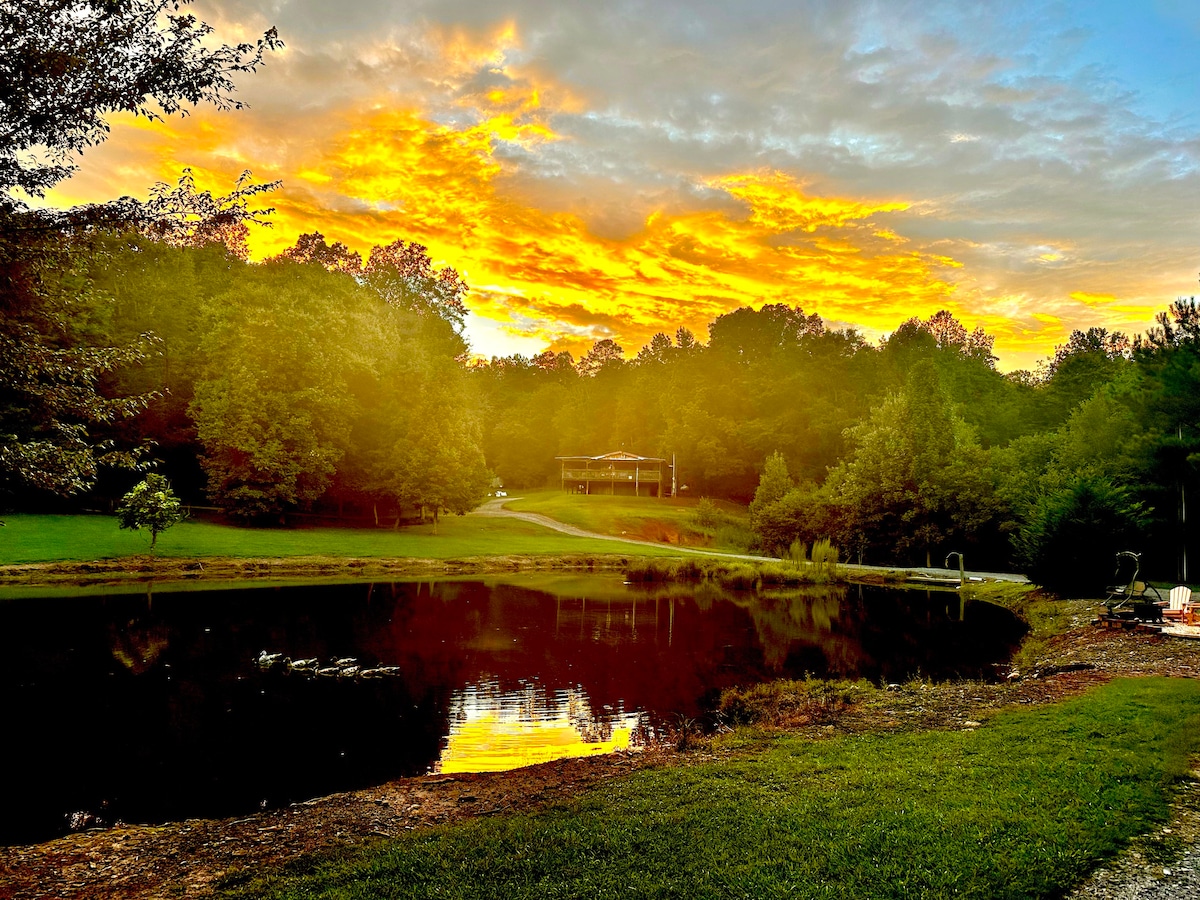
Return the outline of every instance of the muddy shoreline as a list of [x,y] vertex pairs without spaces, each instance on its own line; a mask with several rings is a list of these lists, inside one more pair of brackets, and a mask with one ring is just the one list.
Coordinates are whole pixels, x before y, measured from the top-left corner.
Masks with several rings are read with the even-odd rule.
[[629,559],[622,556],[495,556],[442,559],[304,556],[300,557],[262,558],[219,557],[189,558],[131,557],[85,561],[15,564],[0,566],[0,588],[51,585],[64,587],[179,582],[215,582],[233,580],[289,580],[319,578],[374,579],[561,571],[580,572],[617,572],[625,569]]

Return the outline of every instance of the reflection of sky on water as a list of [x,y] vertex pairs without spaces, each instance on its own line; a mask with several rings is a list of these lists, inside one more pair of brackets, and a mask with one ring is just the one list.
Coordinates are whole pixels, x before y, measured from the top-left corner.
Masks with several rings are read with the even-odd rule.
[[558,759],[600,754],[640,746],[645,714],[605,709],[597,716],[585,691],[579,685],[547,692],[541,685],[530,681],[516,690],[502,690],[497,680],[484,680],[455,691],[450,699],[449,730],[436,771],[443,773],[501,771]]

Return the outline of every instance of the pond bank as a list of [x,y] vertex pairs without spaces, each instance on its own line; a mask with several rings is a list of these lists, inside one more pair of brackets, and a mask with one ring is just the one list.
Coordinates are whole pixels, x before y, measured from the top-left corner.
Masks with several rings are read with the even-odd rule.
[[[39,586],[82,587],[173,582],[290,581],[316,579],[375,580],[530,572],[626,572],[635,558],[620,554],[560,554],[532,554],[490,555],[451,558],[321,556],[253,557],[217,556],[185,557],[130,556],[81,561],[51,561],[0,565],[0,589]],[[947,570],[908,569],[840,564],[834,581],[873,584],[925,584],[922,580]],[[661,565],[709,563],[717,567],[728,564],[729,557],[713,556],[661,557]],[[1001,573],[968,573],[974,580],[1029,585],[1024,576]],[[779,567],[781,561],[758,556],[737,559],[743,565]]]
[[628,558],[618,555],[533,555],[487,556],[445,559],[308,556],[265,558],[217,557],[177,558],[141,556],[78,562],[72,561],[0,565],[0,587],[44,585],[81,586],[132,584],[153,582],[306,580],[314,578],[360,580],[417,577],[440,577],[470,574],[498,574],[527,571],[621,572],[628,564]]

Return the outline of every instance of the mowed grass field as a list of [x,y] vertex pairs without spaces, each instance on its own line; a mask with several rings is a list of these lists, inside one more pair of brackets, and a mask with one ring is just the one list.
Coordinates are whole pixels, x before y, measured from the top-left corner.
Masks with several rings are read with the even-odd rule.
[[[447,516],[439,520],[437,535],[430,524],[406,526],[397,530],[323,527],[284,529],[242,528],[195,519],[182,521],[158,537],[156,556],[179,558],[232,557],[275,558],[305,556],[449,559],[488,556],[573,554],[640,556],[671,555],[671,547],[655,548],[566,535],[541,526],[513,519]],[[99,515],[38,515],[19,514],[4,516],[5,527],[0,529],[0,564],[95,560],[148,554],[150,541],[148,532],[121,531],[115,517]]]
[[[697,500],[572,495],[558,490],[522,491],[506,503],[509,509],[536,513],[600,534],[662,542],[662,549],[572,536],[521,520],[490,517],[448,516],[440,518],[436,535],[431,524],[405,526],[399,529],[330,527],[245,528],[199,519],[187,519],[160,535],[154,554],[166,558],[219,557],[274,558],[306,556],[447,559],[488,556],[573,554],[639,556],[671,556],[671,544],[743,553],[749,530],[746,508],[723,502],[718,505],[720,523],[705,528],[696,522]],[[2,517],[7,526],[0,529],[0,564],[110,559],[148,554],[150,541],[148,532],[120,531],[114,516],[13,514]]]

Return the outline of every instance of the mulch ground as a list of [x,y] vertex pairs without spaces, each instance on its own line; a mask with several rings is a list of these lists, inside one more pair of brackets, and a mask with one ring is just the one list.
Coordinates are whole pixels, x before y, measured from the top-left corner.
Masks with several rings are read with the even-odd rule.
[[[286,863],[309,854],[471,817],[532,810],[571,799],[605,781],[645,767],[681,764],[714,758],[713,747],[700,740],[698,749],[683,751],[667,745],[640,752],[554,762],[511,772],[410,778],[366,790],[340,794],[241,818],[185,821],[158,826],[129,825],[79,833],[44,843],[0,848],[0,895],[17,900],[36,898],[170,898],[203,896],[218,879],[241,872]],[[1002,683],[914,683],[891,687],[883,701],[841,710],[817,720],[796,720],[783,726],[816,739],[847,732],[973,727],[996,711],[1016,705],[1049,703],[1075,695],[1113,677],[1153,675],[1200,677],[1200,643],[1141,633],[1105,631],[1082,619],[1069,633],[1052,642],[1025,672],[1013,672]],[[1169,833],[1172,847],[1192,847],[1200,840],[1200,817],[1187,799],[1198,792],[1185,786]],[[1162,872],[1162,861],[1145,842],[1134,846],[1119,865]]]

